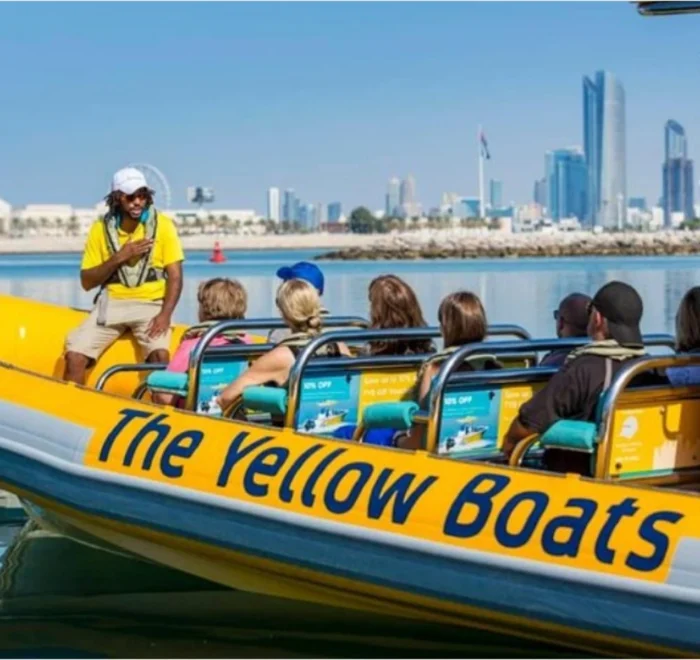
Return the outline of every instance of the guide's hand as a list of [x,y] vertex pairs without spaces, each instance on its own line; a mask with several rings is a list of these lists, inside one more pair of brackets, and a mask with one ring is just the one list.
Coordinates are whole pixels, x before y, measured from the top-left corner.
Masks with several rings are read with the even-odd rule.
[[159,337],[170,329],[171,319],[169,315],[163,312],[161,312],[153,318],[149,323],[147,329],[147,333],[149,337],[154,338]]
[[120,262],[123,263],[127,263],[136,257],[140,257],[145,254],[150,250],[153,244],[153,239],[141,239],[136,241],[129,241],[121,247],[117,254]]

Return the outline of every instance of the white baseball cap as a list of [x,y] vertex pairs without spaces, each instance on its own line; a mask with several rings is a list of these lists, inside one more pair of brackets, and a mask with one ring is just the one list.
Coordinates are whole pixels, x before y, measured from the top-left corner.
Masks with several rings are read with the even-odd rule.
[[115,173],[112,180],[112,192],[118,191],[130,195],[142,188],[148,188],[148,184],[144,175],[140,170],[132,167],[128,167],[120,170]]

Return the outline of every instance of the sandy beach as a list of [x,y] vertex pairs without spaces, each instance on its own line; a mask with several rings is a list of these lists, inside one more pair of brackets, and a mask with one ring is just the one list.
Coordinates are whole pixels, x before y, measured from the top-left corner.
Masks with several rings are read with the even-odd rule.
[[[369,247],[379,239],[376,235],[314,233],[310,234],[266,235],[190,235],[181,237],[183,248],[187,250],[212,250],[214,243],[218,240],[223,250],[279,249],[284,250],[305,249],[334,250],[355,247]],[[0,238],[0,254],[23,253],[82,252],[85,242],[85,237],[58,237],[37,236],[22,238]]]

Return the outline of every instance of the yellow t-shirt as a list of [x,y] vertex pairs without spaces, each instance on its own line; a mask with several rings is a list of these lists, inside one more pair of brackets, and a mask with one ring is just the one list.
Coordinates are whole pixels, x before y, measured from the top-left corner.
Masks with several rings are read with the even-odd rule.
[[[162,269],[171,264],[184,260],[184,255],[176,228],[171,218],[159,212],[158,217],[158,222],[152,250],[152,267]],[[109,259],[111,255],[107,242],[102,219],[98,219],[92,226],[88,235],[81,265],[81,270],[86,270],[100,265]],[[118,299],[156,300],[164,298],[166,283],[164,279],[153,282],[147,282],[138,287],[129,288],[119,283],[109,284],[107,287],[110,297]],[[124,245],[129,239],[135,241],[145,238],[145,225],[140,223],[132,234],[118,229],[119,246]]]

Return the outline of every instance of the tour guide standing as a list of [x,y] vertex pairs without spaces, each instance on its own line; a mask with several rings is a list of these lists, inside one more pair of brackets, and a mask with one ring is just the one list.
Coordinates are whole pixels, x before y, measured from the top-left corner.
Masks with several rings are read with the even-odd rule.
[[67,336],[64,379],[82,384],[86,381],[86,369],[115,341],[127,330],[132,331],[148,362],[168,362],[171,337],[171,318],[182,291],[182,263],[185,257],[172,219],[156,211],[153,203],[153,191],[149,189],[144,175],[136,168],[125,168],[114,174],[111,193],[106,197],[108,212],[92,225],[87,239],[80,272],[81,285],[87,291],[100,287],[94,308],[85,321]]

